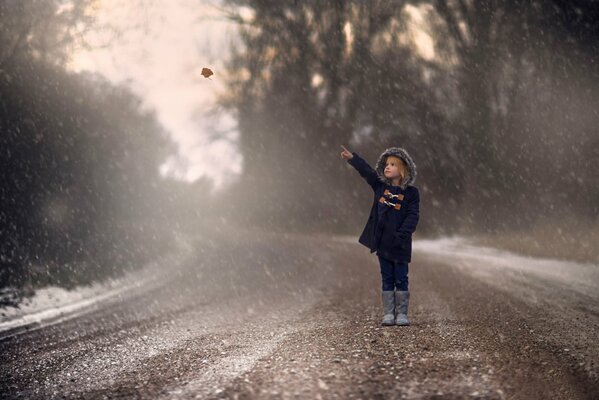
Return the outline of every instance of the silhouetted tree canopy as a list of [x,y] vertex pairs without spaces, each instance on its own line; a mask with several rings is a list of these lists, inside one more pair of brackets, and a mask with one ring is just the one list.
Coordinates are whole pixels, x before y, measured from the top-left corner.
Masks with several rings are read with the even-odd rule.
[[9,1],[1,3],[0,41],[3,45],[0,57],[0,163],[3,177],[0,189],[0,286],[52,283],[68,286],[108,276],[143,262],[161,252],[169,245],[168,230],[164,229],[166,215],[171,214],[167,197],[160,187],[159,165],[176,149],[152,113],[142,110],[141,101],[124,87],[115,87],[97,75],[68,73],[63,66],[67,56],[66,47],[77,29],[86,23],[85,2],[71,2],[67,8],[62,1]]
[[[526,226],[538,218],[544,218],[565,205],[565,213],[597,217],[597,181],[590,169],[597,143],[598,68],[596,2],[484,1],[398,1],[346,2],[245,0],[227,2],[234,7],[243,6],[243,14],[232,8],[231,18],[239,23],[243,44],[237,48],[230,64],[230,91],[222,102],[237,113],[245,163],[242,185],[256,221],[274,225],[357,226],[363,223],[351,215],[356,212],[364,214],[369,203],[354,172],[339,159],[339,144],[347,144],[373,163],[385,147],[400,146],[407,148],[421,169],[417,184],[423,191],[422,231],[488,230]],[[410,35],[410,8],[417,9],[434,44],[434,59],[422,57]]]

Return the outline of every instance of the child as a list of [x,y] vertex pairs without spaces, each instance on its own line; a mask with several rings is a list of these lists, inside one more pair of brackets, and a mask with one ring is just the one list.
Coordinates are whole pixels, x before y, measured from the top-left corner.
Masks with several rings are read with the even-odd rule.
[[374,200],[367,223],[358,241],[369,248],[372,253],[376,251],[379,260],[382,279],[383,325],[410,325],[407,317],[409,301],[408,278],[408,263],[411,262],[412,235],[416,228],[419,218],[419,190],[413,185],[416,177],[416,166],[406,150],[396,147],[387,148],[379,157],[374,169],[356,153],[351,152],[342,146],[341,157],[354,167],[374,190]]

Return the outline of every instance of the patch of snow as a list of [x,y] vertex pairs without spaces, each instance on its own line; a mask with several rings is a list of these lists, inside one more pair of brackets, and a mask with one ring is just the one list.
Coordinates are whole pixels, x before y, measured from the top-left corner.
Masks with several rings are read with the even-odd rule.
[[[583,263],[545,258],[526,256],[503,250],[473,244],[469,239],[459,236],[427,240],[417,240],[413,242],[413,250],[459,267],[469,269],[474,275],[497,283],[502,281],[501,274],[508,274],[512,277],[519,276],[531,282],[530,278],[551,282],[566,287],[570,290],[575,290],[585,295],[596,297],[599,292],[599,265],[588,263]],[[415,256],[413,261],[417,261],[419,256]]]
[[130,271],[118,278],[108,280],[104,282],[85,286],[80,286],[72,290],[68,290],[55,286],[37,289],[32,297],[24,299],[17,307],[9,306],[0,308],[0,336],[5,332],[26,326],[46,324],[50,321],[59,322],[77,315],[98,303],[142,287],[148,288],[163,284],[165,277],[169,273],[169,269],[161,268],[164,264],[179,263],[192,252],[192,246],[182,237],[178,237],[176,251],[150,263],[139,270]]
[[116,295],[124,290],[129,289],[129,286],[120,286],[118,280],[114,280],[109,282],[82,287],[71,290],[66,290],[60,287],[52,286],[36,290],[35,295],[22,301],[18,307],[4,307],[0,313],[0,332],[4,331],[32,323],[39,323],[46,320],[75,311],[112,296]]

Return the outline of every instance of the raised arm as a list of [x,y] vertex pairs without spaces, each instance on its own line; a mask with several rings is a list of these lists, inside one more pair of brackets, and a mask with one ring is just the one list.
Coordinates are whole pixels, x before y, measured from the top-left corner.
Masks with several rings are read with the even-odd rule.
[[359,173],[367,182],[371,186],[373,190],[376,190],[376,187],[379,182],[378,174],[368,163],[355,152],[351,152],[344,147],[340,146],[344,149],[341,154],[342,158],[346,159],[348,163],[356,169]]

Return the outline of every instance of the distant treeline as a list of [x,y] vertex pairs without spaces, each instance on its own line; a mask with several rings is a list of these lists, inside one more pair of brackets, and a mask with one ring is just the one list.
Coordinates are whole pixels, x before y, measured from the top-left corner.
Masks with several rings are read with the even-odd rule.
[[[193,186],[166,180],[159,176],[159,167],[169,155],[176,154],[176,148],[153,114],[142,110],[140,100],[124,87],[115,87],[97,75],[68,73],[64,67],[68,58],[66,50],[79,23],[90,24],[85,12],[88,1],[75,1],[72,8],[61,8],[61,1],[11,1],[0,3],[0,167],[2,177],[0,192],[0,287],[31,288],[47,284],[56,284],[68,287],[112,276],[130,268],[137,267],[172,248],[173,236],[181,221],[189,221],[194,206],[202,208],[202,200],[189,193],[204,194],[210,186],[203,180]],[[193,222],[199,218],[193,212]]]
[[[97,78],[69,74],[59,69],[29,59],[27,64],[4,65],[0,79],[0,129],[1,133],[0,158],[3,180],[0,190],[0,249],[2,268],[0,272],[0,285],[22,285],[26,279],[73,284],[107,275],[125,264],[139,262],[150,248],[156,248],[154,226],[140,224],[141,216],[151,213],[150,205],[159,179],[156,165],[165,157],[168,141],[152,115],[139,113],[139,100],[122,89],[113,87]],[[144,243],[137,243],[142,236]]]
[[[597,220],[599,200],[599,31],[599,9],[596,2],[529,1],[281,1],[231,0],[231,19],[239,23],[242,39],[229,65],[230,89],[221,102],[238,115],[245,175],[230,197],[242,193],[242,204],[235,216],[250,223],[353,231],[363,224],[371,198],[356,172],[339,159],[340,143],[360,153],[372,164],[387,146],[405,146],[420,167],[417,184],[422,192],[422,218],[419,232],[490,231],[526,227],[541,219],[563,220],[567,217],[588,221]],[[422,56],[412,36],[414,23],[432,38],[435,58]]]

